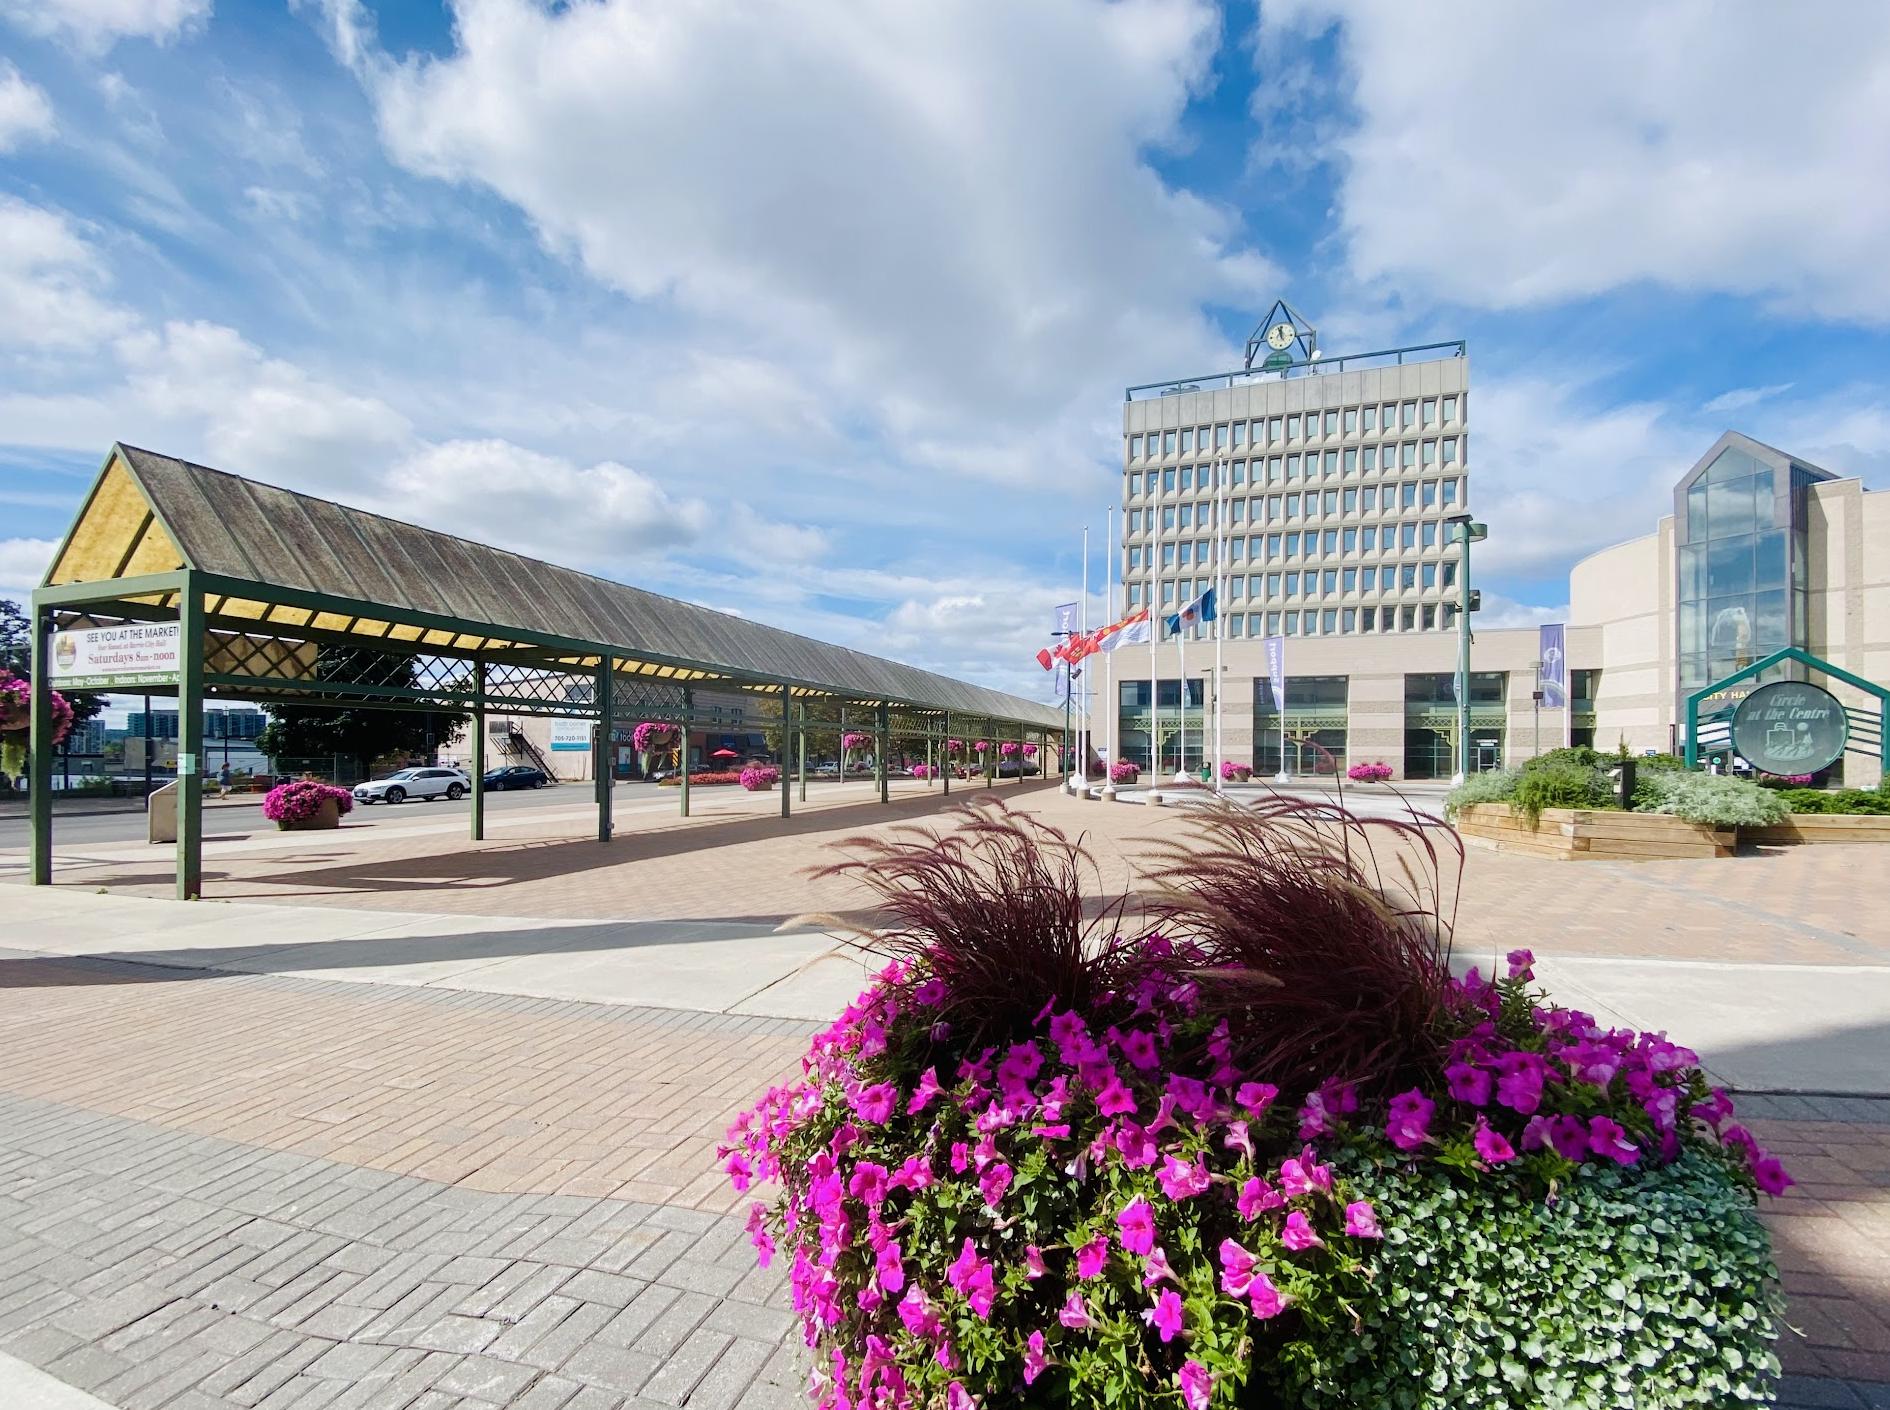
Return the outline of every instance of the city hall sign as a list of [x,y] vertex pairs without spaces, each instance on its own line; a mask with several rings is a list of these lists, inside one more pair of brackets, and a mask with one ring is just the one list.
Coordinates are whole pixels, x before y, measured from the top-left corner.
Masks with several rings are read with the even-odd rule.
[[1756,688],[1741,701],[1732,717],[1732,747],[1759,771],[1776,775],[1813,774],[1833,764],[1844,752],[1850,726],[1842,703],[1827,690],[1807,682],[1781,681]]

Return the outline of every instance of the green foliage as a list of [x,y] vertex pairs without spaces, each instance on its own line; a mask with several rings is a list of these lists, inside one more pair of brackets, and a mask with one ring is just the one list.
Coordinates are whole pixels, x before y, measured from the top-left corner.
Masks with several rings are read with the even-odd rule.
[[1783,794],[1740,778],[1699,773],[1655,770],[1638,779],[1634,797],[1634,811],[1671,814],[1686,820],[1721,828],[1771,825],[1784,821],[1788,810]]
[[1794,787],[1775,790],[1776,794],[1794,814],[1815,814],[1890,815],[1890,778],[1874,789],[1844,789],[1829,791],[1805,787]]
[[1447,810],[1453,816],[1463,807],[1471,804],[1512,802],[1520,773],[1517,769],[1488,771],[1472,775],[1446,795]]
[[[418,757],[446,742],[472,718],[466,712],[417,709],[347,708],[280,703],[262,706],[270,718],[257,738],[257,748],[272,760],[340,757],[353,761],[363,777],[371,775],[375,761],[388,756]],[[362,651],[323,649],[320,672],[324,680],[413,689],[421,684],[417,658]]]
[[[1546,756],[1523,766],[1511,797],[1515,810],[1535,825],[1545,808],[1619,809],[1618,797],[1608,774],[1601,768],[1566,758],[1550,762]],[[1556,753],[1571,755],[1582,751],[1569,750]]]
[[1520,766],[1520,771],[1526,774],[1532,772],[1567,768],[1571,766],[1586,768],[1597,768],[1610,761],[1613,756],[1606,756],[1585,745],[1553,749],[1523,762]]
[[1635,1410],[1771,1402],[1770,1381],[1779,1371],[1771,1344],[1778,1305],[1768,1239],[1747,1195],[1723,1162],[1691,1152],[1665,1168],[1623,1169],[1589,1165],[1549,1202],[1518,1185],[1464,1177],[1436,1163],[1371,1165],[1354,1153],[1335,1163],[1348,1183],[1383,1212],[1396,1212],[1370,1274],[1384,1295],[1357,1303],[1360,1325],[1307,1326],[1301,1337],[1306,1356],[1276,1363],[1281,1402],[1309,1407],[1393,1406],[1394,1410],[1633,1406]]

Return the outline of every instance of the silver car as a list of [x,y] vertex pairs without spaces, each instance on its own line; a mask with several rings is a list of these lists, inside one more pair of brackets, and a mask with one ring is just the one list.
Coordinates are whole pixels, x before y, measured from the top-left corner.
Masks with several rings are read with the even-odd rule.
[[442,797],[456,802],[470,791],[471,783],[467,775],[455,769],[445,768],[411,768],[396,772],[384,778],[363,783],[353,787],[352,796],[358,803],[369,804],[382,801],[395,805],[410,798],[429,800]]

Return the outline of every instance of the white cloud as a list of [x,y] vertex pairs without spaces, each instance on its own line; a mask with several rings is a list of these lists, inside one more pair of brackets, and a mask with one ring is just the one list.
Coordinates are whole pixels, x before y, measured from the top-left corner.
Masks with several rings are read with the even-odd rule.
[[1225,355],[1224,343],[1200,312],[1202,301],[1256,299],[1269,267],[1239,246],[1233,215],[1164,185],[1144,159],[1146,149],[1176,139],[1182,107],[1206,79],[1219,18],[1203,0],[1048,0],[1032,5],[868,7],[827,0],[795,6],[598,4],[551,9],[519,0],[465,0],[456,7],[455,53],[398,64],[367,48],[357,6],[336,0],[337,51],[360,62],[390,154],[417,172],[490,187],[532,217],[545,243],[628,296],[678,312],[805,374],[907,435],[955,433],[969,414],[997,424],[1037,423],[1138,375]]
[[1474,615],[1473,630],[1533,627],[1547,623],[1567,622],[1570,608],[1568,603],[1549,606],[1539,606],[1522,603],[1501,594],[1483,590],[1481,609]]
[[51,136],[55,128],[53,109],[44,91],[30,81],[11,63],[0,58],[0,154],[31,141]]
[[0,193],[0,326],[15,349],[90,349],[129,326],[128,314],[100,296],[106,277],[91,248],[63,215]]
[[0,15],[27,32],[43,38],[56,38],[86,53],[101,53],[122,38],[143,38],[164,44],[209,20],[213,0],[0,0]]
[[1732,389],[1709,400],[1700,409],[1707,415],[1725,414],[1746,409],[1790,391],[1795,384],[1783,383]]
[[24,600],[43,579],[59,546],[57,540],[23,537],[0,539],[0,595]]
[[1354,274],[1484,308],[1540,305],[1652,281],[1679,289],[1761,296],[1787,310],[1838,320],[1890,321],[1890,185],[1871,174],[1890,170],[1890,7],[1872,3],[1744,7],[1735,18],[1708,0],[1652,5],[1616,0],[1576,7],[1478,0],[1439,11],[1396,0],[1268,0],[1261,23],[1272,34],[1302,34],[1337,23],[1355,124],[1332,139],[1342,166],[1341,215]]

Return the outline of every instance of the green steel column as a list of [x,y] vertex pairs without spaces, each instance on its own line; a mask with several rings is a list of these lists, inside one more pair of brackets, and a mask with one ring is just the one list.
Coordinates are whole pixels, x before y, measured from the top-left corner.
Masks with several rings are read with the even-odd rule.
[[1018,760],[1018,769],[1017,784],[1021,787],[1025,781],[1023,745],[1026,737],[1026,732],[1020,724],[1018,731],[1017,741],[1019,745]]
[[205,616],[203,598],[194,573],[185,572],[179,604],[180,638],[180,673],[178,689],[179,733],[176,804],[176,897],[181,900],[199,899],[202,887],[202,759],[205,697],[204,678]]
[[780,813],[783,820],[791,817],[791,803],[786,773],[789,751],[789,740],[792,715],[792,700],[790,687],[784,682],[780,688],[781,702],[780,765],[778,785],[781,794]]
[[[797,778],[799,801],[805,805],[807,794],[807,708],[804,703],[799,710],[799,724],[796,735]],[[783,787],[787,786],[784,778]]]
[[475,656],[473,664],[473,678],[474,704],[471,749],[471,798],[470,837],[473,842],[483,841],[485,836],[485,806],[483,777],[486,771],[486,712],[485,708],[486,672],[483,657]]
[[953,763],[950,753],[949,740],[951,729],[949,711],[942,712],[940,744],[941,750],[941,777],[943,781],[943,796],[948,797],[951,789],[951,771]]
[[613,658],[606,653],[600,659],[595,693],[599,710],[599,716],[593,749],[593,771],[598,813],[598,841],[609,842],[613,831],[612,813],[613,691]]
[[30,653],[31,688],[29,718],[29,752],[28,763],[30,850],[29,882],[33,885],[51,885],[52,835],[51,781],[53,756],[50,663],[51,612],[41,608],[36,600],[31,604]]
[[889,706],[882,701],[876,709],[876,766],[879,796],[881,803],[889,803],[889,776],[886,756],[889,746]]
[[690,772],[689,747],[690,725],[693,714],[693,687],[683,686],[683,718],[679,728],[680,737],[679,758],[681,771],[680,794],[680,815],[685,818],[690,815]]

